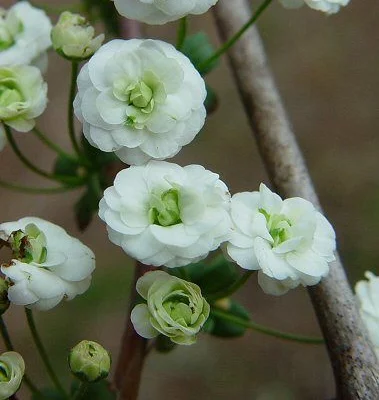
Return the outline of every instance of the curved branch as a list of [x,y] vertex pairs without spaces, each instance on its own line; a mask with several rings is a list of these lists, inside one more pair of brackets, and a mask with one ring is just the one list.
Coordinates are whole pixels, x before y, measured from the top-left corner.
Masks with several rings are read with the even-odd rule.
[[[252,27],[229,52],[229,62],[262,157],[272,182],[279,193],[284,197],[300,196],[311,201],[316,207],[320,207],[319,201],[283,105],[267,62],[263,46],[258,31]],[[338,399],[359,400],[374,400],[379,398],[379,376],[378,367],[374,353],[367,339],[367,335],[359,316],[351,289],[338,256],[337,261],[332,264],[330,273],[319,285],[309,288],[309,293],[325,338],[335,377]],[[250,17],[250,8],[246,0],[220,0],[214,11],[220,36],[224,41],[236,32]]]

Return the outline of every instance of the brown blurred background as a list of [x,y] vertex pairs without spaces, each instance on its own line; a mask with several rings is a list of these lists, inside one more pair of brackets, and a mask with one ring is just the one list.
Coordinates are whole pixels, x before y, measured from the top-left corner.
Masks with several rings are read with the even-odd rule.
[[[361,278],[366,269],[378,272],[379,260],[378,233],[379,221],[379,49],[379,8],[376,0],[354,1],[336,15],[329,17],[305,7],[297,11],[289,11],[274,3],[263,16],[259,24],[276,78],[323,205],[338,234],[338,244],[352,283]],[[168,355],[149,354],[144,372],[140,400],[200,400],[213,399],[224,400],[244,398],[260,400],[305,400],[332,399],[334,392],[332,373],[324,347],[289,343],[248,331],[242,339],[222,340],[202,335],[195,346],[178,348]],[[59,195],[31,196],[0,189],[0,221],[14,220],[27,215],[39,216],[61,225],[92,248],[98,257],[93,286],[86,294],[47,313],[38,313],[37,320],[49,351],[61,371],[68,376],[65,359],[68,349],[83,338],[100,341],[116,357],[124,322],[132,265],[131,260],[108,241],[104,225],[96,217],[85,234],[80,234],[75,226],[72,207],[80,192]],[[256,190],[260,182],[267,179],[227,66],[224,61],[221,67],[209,76],[208,81],[219,95],[220,107],[209,119],[203,132],[173,160],[181,164],[198,163],[220,174],[233,193],[245,190]],[[283,297],[275,298],[264,295],[253,277],[238,296],[257,322],[284,330],[307,334],[320,335],[318,325],[306,291],[300,288]],[[66,128],[66,110],[69,75],[69,64],[51,52],[47,79],[49,83],[49,107],[38,124],[64,148],[70,149]],[[38,382],[48,382],[38,359],[20,308],[13,307],[6,317],[18,350],[25,356],[29,374]],[[25,170],[8,147],[0,156],[1,178],[25,184],[43,186],[49,184]],[[42,167],[50,169],[55,156],[43,147],[32,134],[18,134],[23,149]],[[148,36],[174,42],[176,24],[145,28]],[[211,13],[191,19],[191,31],[206,30],[217,41]],[[46,4],[63,6],[66,2],[46,0]],[[8,7],[12,1],[1,0],[1,6]]]

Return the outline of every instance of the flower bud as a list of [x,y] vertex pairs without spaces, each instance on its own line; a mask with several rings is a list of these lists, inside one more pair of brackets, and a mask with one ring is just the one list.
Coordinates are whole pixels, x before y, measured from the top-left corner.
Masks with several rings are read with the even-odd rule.
[[6,399],[12,396],[19,389],[25,370],[25,364],[23,359],[19,353],[13,352],[5,352],[0,357],[0,399]]
[[8,308],[9,308],[10,302],[8,298],[8,283],[2,278],[0,278],[0,315],[3,315]]
[[94,37],[95,33],[94,28],[89,24],[85,18],[80,15],[66,11],[61,14],[57,24],[53,28],[51,32],[51,39],[55,50],[62,56],[70,60],[85,60],[91,57],[100,47],[104,39],[104,34]]
[[83,340],[71,350],[68,360],[71,371],[79,380],[86,382],[95,382],[106,378],[109,373],[111,365],[111,358],[109,353],[102,346],[95,342],[91,341]]

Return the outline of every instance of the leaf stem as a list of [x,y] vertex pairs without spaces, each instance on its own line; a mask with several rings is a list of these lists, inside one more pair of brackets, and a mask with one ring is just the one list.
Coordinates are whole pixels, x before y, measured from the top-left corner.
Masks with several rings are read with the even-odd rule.
[[231,48],[243,35],[258,19],[260,16],[272,2],[274,0],[264,0],[257,10],[247,22],[243,26],[240,30],[236,33],[226,42],[211,56],[209,58],[199,65],[198,70],[202,70],[212,63],[216,60]]
[[35,324],[33,315],[30,309],[25,308],[26,318],[34,341],[41,358],[52,381],[55,385],[58,391],[67,399],[67,395],[64,389],[56,375],[48,357],[47,353],[44,347],[41,339],[39,335]]
[[261,333],[281,339],[307,344],[324,344],[324,339],[316,337],[311,337],[289,333],[276,330],[256,323],[252,321],[248,321],[224,311],[214,307],[212,307],[211,314],[215,316],[249,329],[251,329]]
[[51,188],[37,188],[19,185],[12,183],[6,182],[0,179],[0,186],[7,189],[16,191],[32,195],[55,194],[57,194],[76,189],[76,187],[68,186],[57,187]]
[[[2,316],[0,316],[0,330],[5,346],[8,351],[14,351],[14,347],[11,341],[9,333],[6,325],[4,320]],[[39,390],[32,382],[29,377],[25,374],[24,373],[23,381],[28,387],[32,393],[36,394],[42,397],[43,397],[42,393]]]
[[62,157],[72,161],[73,162],[79,164],[81,164],[81,160],[67,153],[56,144],[53,142],[44,134],[36,127],[32,130],[38,138],[48,147],[54,151],[59,155]]
[[224,298],[229,297],[241,288],[255,271],[247,271],[242,275],[241,275],[239,279],[234,282],[230,287],[225,290],[217,292],[206,297],[211,302],[213,302]]
[[75,96],[76,90],[76,84],[79,68],[79,63],[75,61],[72,61],[71,66],[71,79],[69,96],[68,105],[68,130],[71,142],[76,153],[80,157],[81,153],[80,148],[77,141],[75,133],[74,116],[74,108],[73,104]]
[[53,174],[47,172],[34,165],[31,161],[24,156],[13,137],[11,130],[8,126],[4,124],[4,128],[7,139],[16,155],[25,166],[35,173],[48,179],[56,181],[63,182],[67,183],[73,186],[79,186],[83,180],[76,178],[66,177]]
[[177,50],[181,50],[181,48],[182,48],[186,38],[188,27],[188,21],[187,17],[182,17],[179,22],[177,38],[177,42],[176,46]]
[[89,386],[87,382],[80,382],[78,389],[77,389],[72,398],[72,400],[79,400],[83,398],[87,391],[88,387]]

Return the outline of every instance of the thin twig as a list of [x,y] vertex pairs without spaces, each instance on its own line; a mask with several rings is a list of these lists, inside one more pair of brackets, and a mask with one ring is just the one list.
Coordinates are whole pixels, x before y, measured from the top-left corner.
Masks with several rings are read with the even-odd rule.
[[[309,200],[316,206],[320,207],[319,202],[300,150],[294,135],[270,70],[258,31],[252,27],[229,53],[230,64],[248,117],[254,133],[262,157],[272,182],[279,193],[284,197],[300,196]],[[357,311],[353,295],[340,260],[332,263],[330,274],[316,286],[309,289],[309,293],[325,338],[335,377],[338,399],[349,400],[377,400],[379,396],[379,378],[378,365],[373,351],[367,339],[367,335]],[[220,0],[214,11],[220,36],[224,40],[233,35],[249,18],[250,10],[247,0]]]

